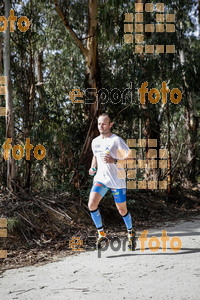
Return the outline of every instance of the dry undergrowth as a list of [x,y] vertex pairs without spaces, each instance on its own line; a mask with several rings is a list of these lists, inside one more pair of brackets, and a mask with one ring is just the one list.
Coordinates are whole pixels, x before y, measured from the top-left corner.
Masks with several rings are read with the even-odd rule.
[[[10,268],[14,268],[36,264],[43,264],[49,261],[53,261],[74,253],[69,247],[69,240],[74,236],[79,236],[84,242],[84,247],[88,246],[87,241],[87,236],[96,236],[96,231],[88,211],[86,202],[80,206],[79,199],[73,199],[66,194],[51,195],[45,196],[33,196],[23,191],[20,193],[9,198],[5,195],[0,195],[0,209],[1,213],[0,217],[6,217],[8,221],[8,238],[1,238],[1,249],[7,249],[8,255],[6,259],[0,259],[0,266],[2,271]],[[127,193],[128,207],[135,221],[136,228],[141,229],[151,227],[169,221],[175,221],[179,219],[186,219],[200,214],[200,191],[196,189],[194,190],[179,190],[173,191],[169,198],[166,194],[159,192],[153,192],[141,191],[133,193]],[[111,236],[116,233],[122,235],[127,232],[124,223],[115,206],[112,196],[108,194],[101,202],[100,208],[105,228]]]

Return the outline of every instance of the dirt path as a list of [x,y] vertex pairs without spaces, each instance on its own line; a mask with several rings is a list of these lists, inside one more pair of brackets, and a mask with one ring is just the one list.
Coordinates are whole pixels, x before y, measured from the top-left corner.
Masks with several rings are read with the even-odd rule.
[[[0,289],[1,299],[21,299],[25,300],[38,299],[54,299],[58,300],[73,299],[143,299],[164,299],[176,299],[186,300],[190,299],[195,300],[200,299],[200,218],[196,218],[188,222],[181,221],[176,224],[169,224],[157,229],[150,229],[147,235],[148,239],[145,243],[145,249],[143,253],[140,248],[142,242],[138,241],[138,246],[136,252],[123,251],[122,245],[118,251],[113,251],[112,248],[119,246],[119,242],[111,244],[105,252],[89,251],[80,253],[64,258],[57,262],[49,263],[42,266],[34,266],[8,270],[0,275]],[[182,247],[178,252],[174,252],[170,247],[170,240],[167,244],[166,252],[162,252],[162,242],[160,249],[153,253],[149,248],[148,242],[152,236],[158,237],[159,241],[162,234],[162,230],[167,230],[167,234],[171,240],[173,236],[178,236],[182,242]],[[173,247],[178,247],[176,242]]]

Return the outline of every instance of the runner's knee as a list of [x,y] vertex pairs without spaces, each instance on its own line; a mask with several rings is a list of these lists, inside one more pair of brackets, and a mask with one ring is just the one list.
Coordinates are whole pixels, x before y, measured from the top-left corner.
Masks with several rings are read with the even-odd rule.
[[98,205],[92,201],[90,202],[90,200],[88,203],[88,207],[90,211],[96,210],[98,207]]
[[96,195],[90,194],[88,205],[89,210],[91,211],[92,209],[92,211],[97,209],[98,207],[99,199],[98,199],[94,196]]
[[121,216],[123,216],[127,214],[127,206],[126,205],[122,205],[122,203],[116,203],[117,208]]
[[127,209],[122,208],[118,208],[118,210],[121,216],[122,214],[122,216],[126,215],[127,211]]

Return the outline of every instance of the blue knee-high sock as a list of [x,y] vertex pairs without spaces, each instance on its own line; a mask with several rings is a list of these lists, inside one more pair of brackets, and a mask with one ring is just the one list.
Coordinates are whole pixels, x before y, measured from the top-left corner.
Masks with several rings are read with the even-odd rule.
[[98,208],[96,210],[92,211],[90,211],[91,216],[95,225],[97,229],[101,229],[103,227],[102,222],[102,220],[100,212]]
[[123,215],[123,219],[127,228],[127,230],[131,230],[132,228],[132,220],[130,212],[126,212],[128,213],[124,216]]

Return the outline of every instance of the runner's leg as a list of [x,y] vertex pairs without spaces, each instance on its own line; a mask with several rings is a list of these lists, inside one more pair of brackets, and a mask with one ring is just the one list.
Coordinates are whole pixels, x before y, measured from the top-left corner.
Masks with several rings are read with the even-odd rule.
[[123,218],[123,219],[128,231],[132,231],[132,220],[130,212],[129,213],[127,209],[126,196],[126,190],[125,188],[123,189],[111,189],[111,191],[114,197],[116,206],[120,214]]
[[98,208],[99,203],[102,198],[101,194],[97,192],[90,192],[89,200],[88,205],[92,219],[97,229],[102,229],[102,220],[101,215]]
[[127,228],[128,234],[128,249],[131,250],[135,250],[136,246],[136,232],[132,225],[132,220],[130,212],[129,213],[127,209],[126,194],[126,190],[125,188],[123,189],[111,189],[111,191],[114,197],[116,206],[119,212],[123,218],[125,224]]
[[95,182],[92,187],[90,193],[88,207],[89,207],[91,216],[96,227],[98,231],[98,236],[96,246],[97,244],[98,249],[99,249],[105,246],[108,242],[108,240],[105,233],[104,232],[103,228],[101,215],[99,209],[98,210],[98,205],[100,201],[106,193],[108,190],[108,188],[106,186],[99,182]]
[[98,208],[99,203],[108,190],[108,189],[106,186],[99,182],[95,182],[92,187],[90,193],[88,205],[90,212],[92,218],[95,225],[99,232],[104,230],[103,229],[102,220],[100,212]]

